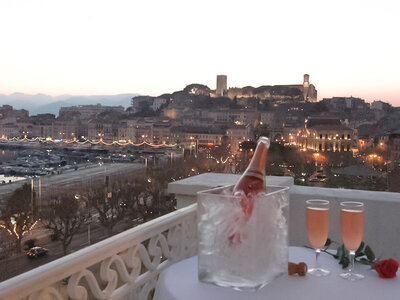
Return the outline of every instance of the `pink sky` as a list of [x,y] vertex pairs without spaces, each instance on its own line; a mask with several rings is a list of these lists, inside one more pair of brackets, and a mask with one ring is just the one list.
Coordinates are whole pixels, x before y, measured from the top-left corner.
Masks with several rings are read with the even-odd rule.
[[400,3],[395,0],[374,1],[370,0],[339,0],[331,2],[317,0],[249,1],[205,0],[201,2],[174,0],[135,1],[127,0],[58,0],[0,1],[0,27],[6,29],[0,32],[1,47],[0,52],[0,93],[7,94],[18,92],[30,94],[42,93],[53,95],[67,94],[80,95],[135,93],[154,95],[180,90],[189,83],[201,83],[215,89],[215,75],[228,74],[228,86],[252,86],[301,83],[303,73],[311,74],[310,80],[318,89],[319,97],[348,96],[361,97],[368,101],[381,100],[400,106],[400,40],[398,36]]

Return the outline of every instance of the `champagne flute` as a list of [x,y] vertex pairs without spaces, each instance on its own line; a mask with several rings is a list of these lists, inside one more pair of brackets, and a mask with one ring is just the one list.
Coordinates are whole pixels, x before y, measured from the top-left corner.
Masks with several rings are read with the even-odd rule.
[[309,239],[311,244],[315,250],[316,254],[316,262],[315,267],[308,270],[308,273],[315,276],[326,276],[330,274],[330,271],[320,267],[318,260],[319,254],[320,256],[321,249],[325,244],[327,240],[329,232],[329,201],[325,200],[312,199],[306,201],[306,212],[307,228]]
[[357,250],[361,243],[363,235],[364,219],[364,204],[360,202],[343,202],[339,204],[341,208],[340,214],[341,224],[341,229],[343,240],[345,247],[349,250],[349,254],[350,262],[348,270],[340,275],[342,278],[353,281],[359,280],[365,277],[361,274],[354,273],[354,267],[355,251]]

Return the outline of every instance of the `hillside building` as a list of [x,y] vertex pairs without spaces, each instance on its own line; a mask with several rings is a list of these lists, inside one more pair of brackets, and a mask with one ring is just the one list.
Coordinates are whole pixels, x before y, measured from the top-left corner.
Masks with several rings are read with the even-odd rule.
[[228,88],[226,86],[227,79],[226,75],[217,75],[217,88],[214,96],[225,96],[232,99],[237,98],[256,98],[262,100],[291,100],[313,102],[317,102],[317,91],[314,85],[310,83],[310,74],[303,74],[303,83],[301,84],[278,85],[274,86],[261,86],[256,88],[249,86],[241,88],[236,87]]
[[63,117],[66,116],[70,117],[75,116],[79,116],[80,119],[87,119],[95,116],[99,114],[107,111],[111,111],[121,113],[123,113],[125,110],[123,106],[103,106],[100,104],[96,104],[98,105],[83,105],[67,107],[61,107],[59,111],[59,117]]
[[0,107],[0,120],[3,120],[7,119],[7,120],[12,122],[15,121],[22,119],[28,118],[29,114],[27,110],[23,109],[17,110],[13,109],[13,107],[9,105],[2,105],[4,106]]
[[348,152],[352,150],[353,144],[354,130],[342,124],[339,119],[326,116],[323,117],[315,117],[306,119],[304,128],[298,130],[297,137],[297,145],[302,148],[320,152]]
[[388,140],[388,154],[391,164],[390,166],[392,169],[400,165],[400,130],[399,130],[390,134]]

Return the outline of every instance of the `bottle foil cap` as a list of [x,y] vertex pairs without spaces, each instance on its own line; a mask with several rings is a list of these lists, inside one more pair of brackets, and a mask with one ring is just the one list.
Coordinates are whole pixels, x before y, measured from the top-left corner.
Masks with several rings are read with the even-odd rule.
[[270,139],[267,137],[261,136],[258,140],[257,144],[258,143],[262,143],[265,144],[266,148],[269,149],[270,145]]
[[259,179],[264,181],[265,174],[265,170],[261,170],[261,171],[257,169],[249,168],[250,169],[246,170],[246,175],[248,176],[255,177]]

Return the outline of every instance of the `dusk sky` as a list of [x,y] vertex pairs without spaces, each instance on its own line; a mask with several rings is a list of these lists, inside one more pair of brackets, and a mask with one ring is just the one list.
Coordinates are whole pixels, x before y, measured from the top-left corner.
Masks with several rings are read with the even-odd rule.
[[368,101],[381,100],[400,106],[400,20],[398,16],[400,5],[398,0],[365,1],[339,0],[329,2],[319,0],[245,1],[194,1],[74,0],[2,0],[0,4],[0,94],[19,92],[30,94],[42,93],[55,96],[63,94],[84,95],[131,93],[157,95],[182,89],[190,83],[201,83],[215,89],[217,74],[228,74],[228,86],[235,87],[302,83],[303,73],[310,73],[310,82],[316,86],[319,98],[338,96],[349,96],[360,97]]

